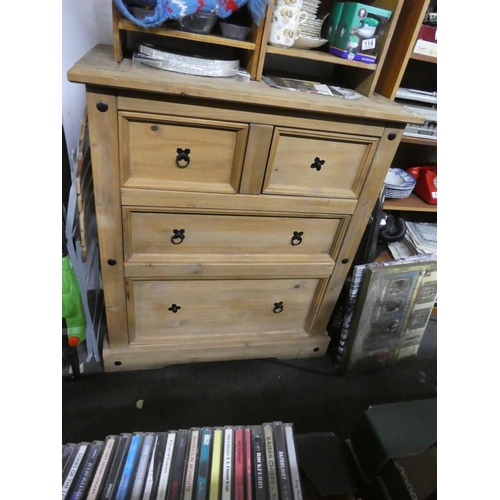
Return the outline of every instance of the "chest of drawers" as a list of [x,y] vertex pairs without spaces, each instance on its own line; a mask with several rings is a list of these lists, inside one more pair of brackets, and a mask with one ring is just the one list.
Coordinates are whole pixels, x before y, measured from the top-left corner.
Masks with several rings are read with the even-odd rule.
[[330,340],[326,327],[408,118],[406,109],[382,98],[362,98],[353,102],[268,88],[264,82],[239,83],[131,67],[130,61],[114,62],[111,47],[97,46],[68,71],[68,80],[86,85],[95,197],[101,265],[108,334],[103,351],[105,371],[157,368],[174,363],[270,357],[289,358],[324,356]]

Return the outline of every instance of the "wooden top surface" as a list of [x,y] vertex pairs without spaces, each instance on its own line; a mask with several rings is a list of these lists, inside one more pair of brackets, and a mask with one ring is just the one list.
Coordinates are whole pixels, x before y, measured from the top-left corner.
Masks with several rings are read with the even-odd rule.
[[150,68],[133,68],[131,59],[124,59],[118,63],[113,60],[113,46],[96,45],[67,72],[68,80],[72,82],[130,90],[145,91],[162,94],[179,95],[217,100],[315,112],[361,118],[377,119],[395,122],[425,123],[424,117],[416,114],[396,103],[379,95],[370,98],[363,96],[355,101],[326,96],[294,92],[269,87],[265,82],[251,81],[247,83],[231,81],[226,79],[187,75]]

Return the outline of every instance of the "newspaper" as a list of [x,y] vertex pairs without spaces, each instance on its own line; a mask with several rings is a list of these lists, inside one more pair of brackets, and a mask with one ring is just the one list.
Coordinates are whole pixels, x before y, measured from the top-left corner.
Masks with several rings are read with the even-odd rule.
[[405,236],[402,240],[388,244],[389,250],[395,259],[404,258],[411,256],[432,253],[437,255],[437,224],[433,223],[415,223],[406,221],[407,230]]
[[354,91],[341,87],[324,84],[317,82],[288,78],[262,76],[262,80],[271,87],[287,90],[324,95],[342,98],[350,100],[358,99],[362,95]]

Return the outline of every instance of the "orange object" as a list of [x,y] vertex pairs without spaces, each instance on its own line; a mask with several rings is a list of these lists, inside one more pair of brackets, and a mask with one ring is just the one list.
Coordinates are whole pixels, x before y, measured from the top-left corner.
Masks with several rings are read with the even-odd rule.
[[421,198],[428,204],[437,205],[437,164],[432,166],[420,166],[408,168],[407,172],[415,178],[417,182],[413,190],[414,193]]

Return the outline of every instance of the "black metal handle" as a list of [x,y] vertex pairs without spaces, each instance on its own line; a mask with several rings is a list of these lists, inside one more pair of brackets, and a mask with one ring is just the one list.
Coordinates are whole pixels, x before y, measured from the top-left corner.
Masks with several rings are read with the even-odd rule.
[[298,232],[299,231],[294,231],[293,234],[291,241],[291,245],[294,246],[295,246],[299,245],[302,241],[302,237],[303,233],[302,231]]
[[276,313],[280,313],[282,312],[284,308],[283,306],[283,302],[276,302],[275,304],[274,302],[274,307],[273,312]]
[[185,237],[185,230],[183,229],[174,229],[173,232],[174,233],[171,239],[172,244],[177,245],[181,244],[183,241]]
[[[190,159],[189,155],[190,153],[190,149],[185,149],[177,148],[177,156],[175,160],[176,164],[178,168],[186,168],[190,163]],[[183,162],[182,164],[179,162]]]
[[172,306],[168,308],[168,310],[174,312],[172,313],[177,313],[177,311],[181,309],[181,306],[179,306],[174,303],[173,305],[172,303]]
[[325,160],[323,160],[318,157],[316,157],[314,161],[311,165],[310,167],[317,170],[318,171],[320,171],[322,166],[325,162]]

